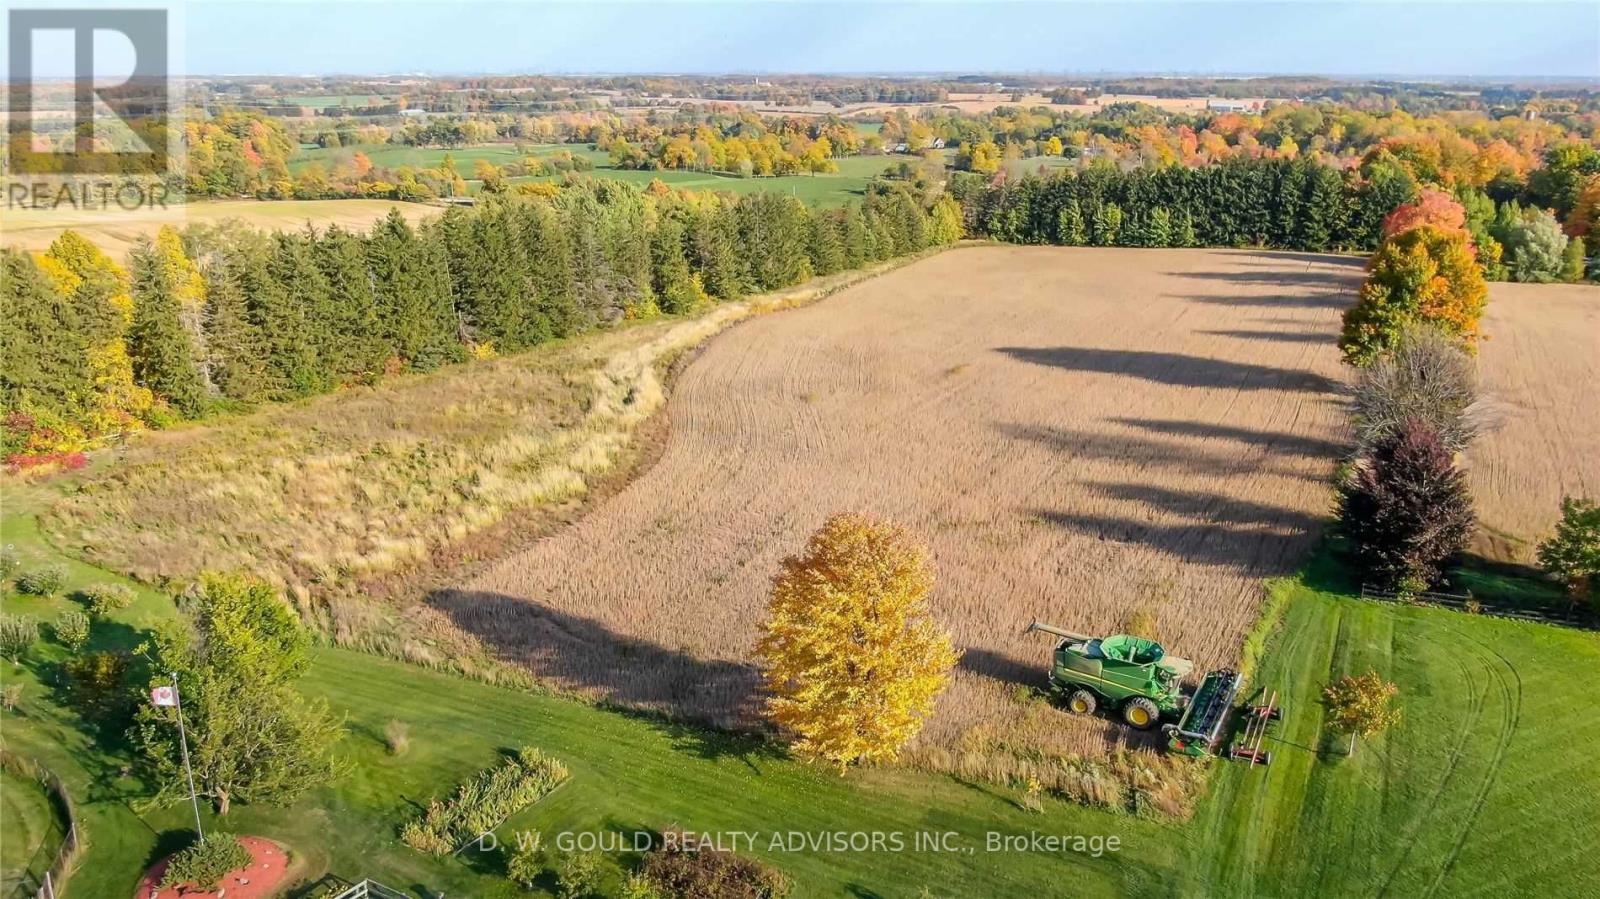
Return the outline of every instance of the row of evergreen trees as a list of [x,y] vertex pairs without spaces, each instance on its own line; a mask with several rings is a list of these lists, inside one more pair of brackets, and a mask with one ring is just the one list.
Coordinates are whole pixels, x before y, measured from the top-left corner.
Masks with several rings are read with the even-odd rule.
[[1306,159],[1236,159],[1200,168],[1173,166],[1123,171],[1111,166],[1096,166],[1044,176],[991,180],[957,175],[950,189],[963,203],[969,233],[1017,243],[1112,246],[1255,246],[1312,251],[1373,248],[1379,240],[1383,218],[1398,205],[1416,197],[1417,183],[1401,166],[1375,170],[1367,179]]
[[4,251],[6,315],[0,401],[7,414],[6,455],[77,449],[88,438],[174,417],[197,418],[223,403],[249,404],[307,396],[401,371],[423,371],[470,357],[519,350],[623,318],[679,313],[950,242],[961,237],[961,210],[948,197],[929,206],[906,186],[879,185],[859,204],[819,211],[782,194],[688,194],[595,180],[552,190],[545,195],[492,198],[474,209],[455,208],[417,227],[395,211],[364,235],[337,227],[268,234],[240,227],[168,229],[131,252],[127,272],[70,231],[43,256]]

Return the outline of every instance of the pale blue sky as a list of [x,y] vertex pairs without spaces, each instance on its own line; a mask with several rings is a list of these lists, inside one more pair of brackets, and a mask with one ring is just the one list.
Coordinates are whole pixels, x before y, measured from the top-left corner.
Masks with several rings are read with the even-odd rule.
[[1267,73],[1600,77],[1600,2],[1187,3],[1153,2],[692,2],[427,2],[242,2],[190,0],[185,17],[187,70],[193,74],[269,73],[836,72],[1106,72]]

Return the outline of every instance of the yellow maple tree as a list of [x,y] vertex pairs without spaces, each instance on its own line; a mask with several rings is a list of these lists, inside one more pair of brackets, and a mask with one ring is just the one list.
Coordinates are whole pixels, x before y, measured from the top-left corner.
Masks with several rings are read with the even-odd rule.
[[812,536],[803,554],[785,559],[773,585],[768,618],[756,651],[763,661],[770,720],[795,737],[793,748],[802,756],[830,761],[843,769],[854,763],[891,760],[920,730],[959,657],[948,634],[928,615],[927,597],[935,581],[927,550],[900,526],[849,513],[831,518]]

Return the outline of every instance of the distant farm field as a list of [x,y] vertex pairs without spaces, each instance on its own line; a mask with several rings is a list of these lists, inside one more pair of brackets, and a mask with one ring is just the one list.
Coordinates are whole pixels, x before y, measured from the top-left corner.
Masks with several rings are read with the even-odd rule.
[[205,201],[174,205],[166,209],[98,211],[17,209],[5,213],[3,244],[41,252],[65,230],[70,229],[82,234],[115,258],[121,258],[142,237],[153,237],[163,224],[181,228],[192,224],[214,224],[234,218],[263,230],[296,230],[309,222],[321,228],[331,224],[362,230],[397,207],[412,222],[440,212],[440,207],[386,200],[293,200],[271,201],[240,200],[236,201]]
[[925,739],[929,747],[1008,740],[1061,751],[1098,752],[1129,737],[1129,730],[1095,720],[1035,715],[1012,698],[1016,685],[1039,683],[1050,643],[1021,631],[1034,618],[1089,632],[1114,632],[1145,611],[1170,649],[1207,666],[1232,663],[1259,608],[1262,578],[1292,572],[1316,539],[1329,500],[1328,479],[1344,446],[1341,373],[1333,336],[1361,273],[1358,261],[1333,257],[1248,252],[982,247],[949,252],[871,281],[808,308],[746,322],[711,343],[685,371],[667,407],[671,435],[655,467],[574,525],[500,562],[436,602],[462,626],[544,678],[619,700],[734,723],[754,710],[756,675],[751,653],[772,573],[828,515],[855,509],[900,520],[931,544],[939,576],[932,607],[966,655]]
[[1482,344],[1480,362],[1484,389],[1500,425],[1469,452],[1471,481],[1481,523],[1478,550],[1497,561],[1532,562],[1535,543],[1554,527],[1563,495],[1600,499],[1600,290],[1584,285],[1503,284],[1493,284],[1483,326],[1489,339]]
[[[840,171],[828,174],[806,174],[759,178],[743,178],[696,171],[612,169],[609,155],[586,144],[542,144],[525,146],[526,154],[512,144],[492,144],[452,149],[377,144],[298,151],[289,163],[295,173],[314,161],[330,170],[361,151],[377,166],[435,168],[449,155],[459,175],[468,180],[470,189],[476,190],[474,166],[479,159],[501,167],[521,160],[524,155],[547,156],[562,150],[590,160],[596,167],[580,175],[644,185],[658,179],[674,188],[743,194],[766,191],[786,193],[812,204],[839,206],[863,196],[871,179],[902,161],[916,161],[916,157],[901,155],[848,156],[835,160]],[[514,183],[561,180],[563,174],[513,178]]]

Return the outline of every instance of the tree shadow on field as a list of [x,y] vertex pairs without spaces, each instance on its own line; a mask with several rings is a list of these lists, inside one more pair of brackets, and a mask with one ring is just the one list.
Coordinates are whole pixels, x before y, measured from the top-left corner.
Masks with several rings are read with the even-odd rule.
[[[1315,515],[1220,495],[1128,483],[1099,485],[1096,490],[1112,499],[1141,506],[1146,511],[1137,516],[1080,513],[1051,510],[1029,510],[1025,513],[1037,520],[1102,541],[1142,546],[1186,562],[1231,568],[1255,577],[1283,576],[1295,572],[1321,533],[1322,519]],[[1180,523],[1151,522],[1148,509],[1186,520]]]
[[964,649],[958,665],[961,669],[977,675],[992,678],[1006,684],[1041,689],[1047,688],[1044,662],[1030,664],[1019,661],[1007,655],[987,649],[970,647]]
[[1163,419],[1129,418],[1114,418],[1115,422],[1149,432],[1179,437],[1226,440],[1255,445],[1276,453],[1336,459],[1344,455],[1348,447],[1336,441],[1302,435],[1196,421]]
[[1159,351],[1110,349],[1087,347],[998,347],[997,351],[1018,360],[1044,366],[1074,371],[1096,372],[1136,378],[1171,386],[1247,390],[1279,390],[1332,394],[1343,390],[1340,382],[1306,370],[1281,368],[1253,363]]
[[1340,291],[1309,294],[1261,295],[1231,295],[1201,294],[1179,295],[1182,300],[1214,306],[1239,307],[1293,308],[1343,310],[1352,304],[1354,294]]
[[1200,334],[1233,338],[1253,341],[1333,345],[1336,338],[1334,333],[1318,331],[1259,330],[1237,329],[1235,330],[1208,330],[1196,332]]
[[1280,266],[1262,265],[1257,270],[1237,271],[1210,271],[1166,272],[1167,277],[1183,278],[1227,284],[1272,286],[1303,286],[1329,288],[1342,292],[1345,288],[1354,289],[1357,282],[1348,272],[1341,270],[1330,271],[1313,269],[1287,270]]
[[724,727],[746,725],[757,721],[760,678],[757,667],[743,662],[697,658],[691,652],[671,649],[617,632],[598,622],[560,611],[531,600],[491,591],[438,590],[428,596],[428,604],[450,616],[456,625],[478,637],[504,661],[524,667],[539,679],[596,695],[606,702]]
[[1231,249],[1212,250],[1216,254],[1245,258],[1264,265],[1268,265],[1286,261],[1293,261],[1355,269],[1363,269],[1367,262],[1367,257],[1294,251]]
[[1033,442],[1068,456],[1089,460],[1128,463],[1144,468],[1164,468],[1200,474],[1229,475],[1248,473],[1264,473],[1307,480],[1318,480],[1293,469],[1293,465],[1275,465],[1273,460],[1234,450],[1222,451],[1205,450],[1191,444],[1183,444],[1109,432],[1012,424],[997,426],[1001,433],[1011,438]]

